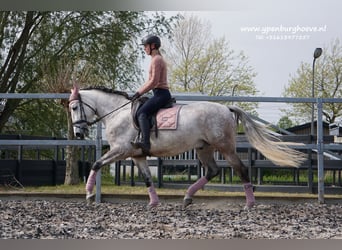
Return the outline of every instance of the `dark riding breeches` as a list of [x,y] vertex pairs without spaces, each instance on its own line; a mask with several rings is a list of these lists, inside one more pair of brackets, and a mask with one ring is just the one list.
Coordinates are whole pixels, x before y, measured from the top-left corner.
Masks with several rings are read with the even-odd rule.
[[142,105],[137,112],[137,117],[138,119],[141,114],[145,114],[148,118],[154,114],[161,108],[165,106],[169,103],[171,99],[171,95],[168,89],[154,89],[153,92],[154,96],[149,99]]

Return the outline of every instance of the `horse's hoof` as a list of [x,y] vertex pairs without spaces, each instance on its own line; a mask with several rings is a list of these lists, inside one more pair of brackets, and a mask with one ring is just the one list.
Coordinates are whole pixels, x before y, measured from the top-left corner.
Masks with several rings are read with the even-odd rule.
[[183,209],[187,207],[192,204],[192,198],[186,198],[185,200],[184,198],[183,205]]
[[254,207],[255,203],[253,202],[249,202],[251,203],[247,203],[244,208],[244,210],[249,211],[250,209]]
[[88,194],[90,195],[86,195],[86,200],[88,205],[94,202],[95,200],[95,194]]
[[147,210],[150,210],[154,208],[158,207],[159,203],[157,202],[155,203],[149,203],[147,206]]

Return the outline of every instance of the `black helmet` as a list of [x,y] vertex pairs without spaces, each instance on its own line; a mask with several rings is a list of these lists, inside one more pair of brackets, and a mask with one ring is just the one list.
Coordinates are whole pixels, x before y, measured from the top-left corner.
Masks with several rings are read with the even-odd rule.
[[155,44],[156,48],[158,49],[161,45],[161,41],[159,37],[154,35],[148,35],[142,39],[142,43],[141,43],[142,45],[151,44]]

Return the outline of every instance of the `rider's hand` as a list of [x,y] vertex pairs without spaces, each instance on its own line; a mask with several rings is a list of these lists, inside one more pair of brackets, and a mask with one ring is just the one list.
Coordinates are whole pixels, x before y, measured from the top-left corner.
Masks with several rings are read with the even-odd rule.
[[133,102],[137,100],[141,95],[140,96],[139,92],[137,92],[131,97],[131,101]]

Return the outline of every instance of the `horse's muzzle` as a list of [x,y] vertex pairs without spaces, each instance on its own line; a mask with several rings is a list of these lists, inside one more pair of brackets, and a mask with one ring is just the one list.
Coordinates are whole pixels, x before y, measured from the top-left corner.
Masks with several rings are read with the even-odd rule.
[[83,133],[77,132],[75,134],[76,138],[81,139],[83,140],[85,137]]
[[84,138],[88,135],[89,131],[87,126],[74,126],[74,134],[76,138],[81,139],[86,139]]

